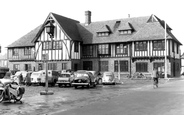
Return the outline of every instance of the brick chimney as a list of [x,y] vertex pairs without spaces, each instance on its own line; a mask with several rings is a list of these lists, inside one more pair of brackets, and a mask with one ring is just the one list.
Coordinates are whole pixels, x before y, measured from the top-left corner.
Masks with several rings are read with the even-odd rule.
[[88,26],[91,22],[91,11],[85,11],[85,26]]

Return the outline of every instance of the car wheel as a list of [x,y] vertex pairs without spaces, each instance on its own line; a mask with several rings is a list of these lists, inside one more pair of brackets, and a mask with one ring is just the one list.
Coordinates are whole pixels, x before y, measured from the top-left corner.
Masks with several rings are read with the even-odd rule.
[[75,89],[79,88],[77,87],[79,86],[75,86]]
[[98,82],[98,84],[102,84],[102,79],[99,79]]

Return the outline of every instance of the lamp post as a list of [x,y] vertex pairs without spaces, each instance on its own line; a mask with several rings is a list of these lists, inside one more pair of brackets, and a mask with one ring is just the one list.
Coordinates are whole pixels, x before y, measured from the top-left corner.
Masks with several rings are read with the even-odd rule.
[[[48,62],[47,64],[48,58],[48,54],[44,54],[46,55],[42,55],[44,62],[45,60],[46,66],[46,72],[45,87],[45,91],[41,91],[40,94],[41,95],[50,95],[54,94],[53,91],[49,91],[48,88]],[[53,22],[53,20],[49,20],[45,26],[45,27],[47,34],[50,36],[51,42],[54,36],[54,25],[52,24]],[[51,51],[52,53],[52,48]]]

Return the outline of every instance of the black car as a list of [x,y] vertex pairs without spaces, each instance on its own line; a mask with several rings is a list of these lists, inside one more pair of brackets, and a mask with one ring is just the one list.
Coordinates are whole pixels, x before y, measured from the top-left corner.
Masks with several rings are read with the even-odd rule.
[[78,88],[80,86],[84,87],[85,86],[89,88],[90,87],[96,87],[97,83],[97,82],[96,78],[91,74],[93,73],[83,70],[81,70],[74,73],[74,79],[72,85],[76,88]]

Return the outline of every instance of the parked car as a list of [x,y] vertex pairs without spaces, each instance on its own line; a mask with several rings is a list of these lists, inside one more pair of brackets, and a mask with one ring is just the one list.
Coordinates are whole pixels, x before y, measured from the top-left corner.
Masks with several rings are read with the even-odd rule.
[[72,83],[74,78],[72,73],[68,72],[63,72],[65,73],[61,73],[59,77],[58,76],[58,80],[57,83],[59,87],[64,86],[72,86]]
[[91,72],[92,74],[96,79],[98,84],[102,84],[102,76],[100,72],[98,71],[88,71],[86,72]]
[[116,82],[116,79],[113,72],[104,72],[103,75],[102,80],[102,84],[114,84],[115,86]]
[[33,72],[31,75],[31,84],[36,85],[41,85],[41,77],[45,77],[43,76],[43,72],[41,71],[36,71],[38,72]]
[[75,88],[79,88],[77,87],[81,86],[84,87],[82,86],[91,87],[96,87],[97,83],[97,82],[96,78],[92,75],[92,73],[85,70],[80,70],[74,73],[74,79],[72,84]]
[[[60,74],[59,72],[52,70],[48,70],[48,84],[52,86],[54,86],[57,82],[58,78]],[[43,87],[45,85],[46,81],[46,70],[41,70],[39,71],[43,74],[41,74],[42,76],[41,77],[41,81],[40,82],[42,83],[40,83]]]

